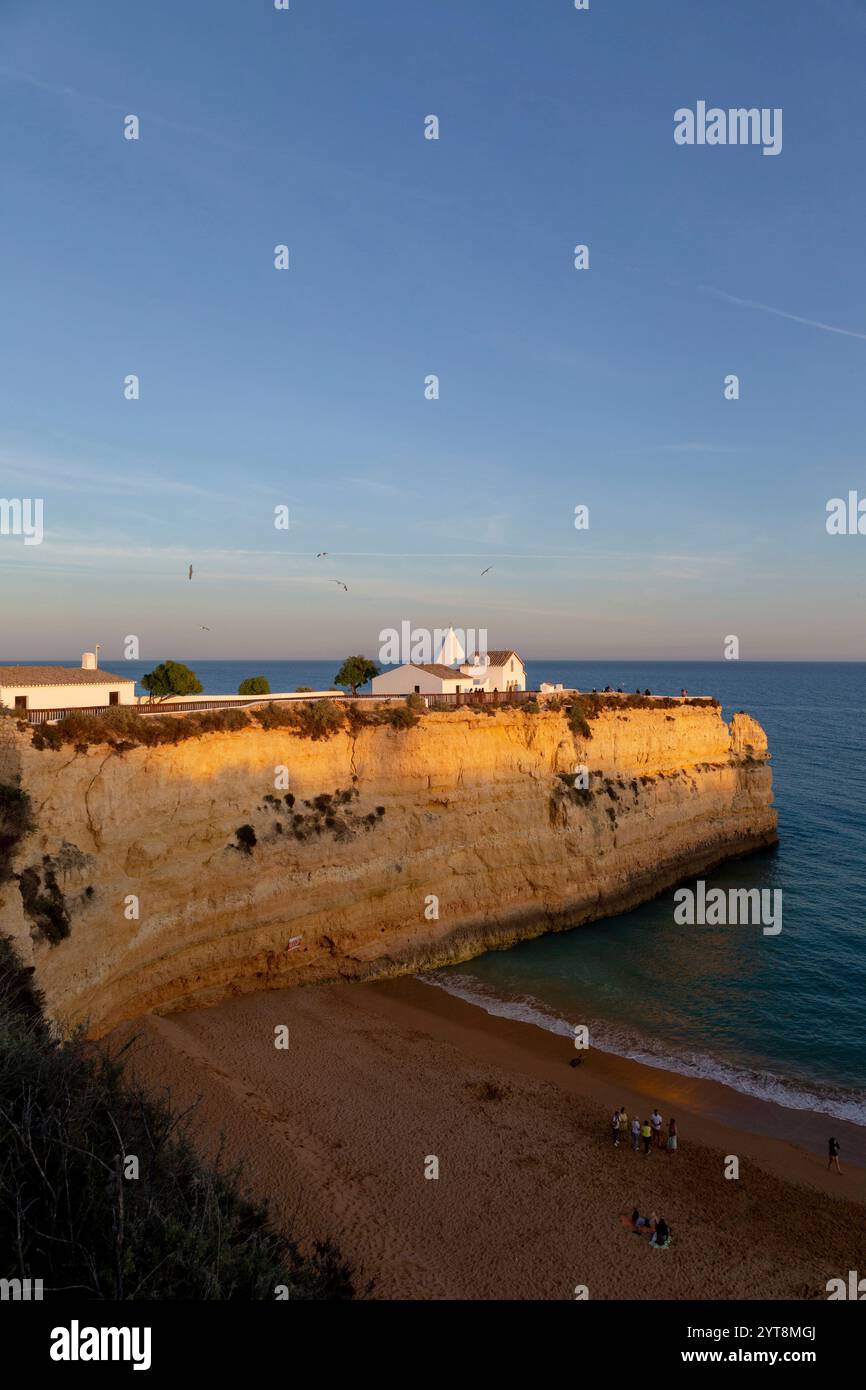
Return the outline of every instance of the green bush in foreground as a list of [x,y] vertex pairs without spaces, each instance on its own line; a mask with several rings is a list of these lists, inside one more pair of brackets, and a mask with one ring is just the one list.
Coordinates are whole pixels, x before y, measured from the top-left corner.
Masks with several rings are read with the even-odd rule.
[[[352,1271],[331,1244],[317,1244],[309,1258],[270,1226],[266,1209],[237,1195],[237,1175],[200,1163],[184,1135],[180,1118],[124,1078],[121,1058],[110,1059],[80,1039],[60,1043],[51,1038],[32,986],[32,973],[20,967],[6,939],[0,938],[0,1251],[1,1277],[43,1279],[45,1299],[180,1300],[271,1300],[282,1285],[292,1300],[353,1298]],[[124,1176],[124,1165],[133,1155],[139,1160],[139,1178]]]

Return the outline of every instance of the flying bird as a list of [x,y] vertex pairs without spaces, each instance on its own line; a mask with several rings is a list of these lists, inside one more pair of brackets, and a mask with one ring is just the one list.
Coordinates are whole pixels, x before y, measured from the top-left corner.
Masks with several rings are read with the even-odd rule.
[[489,572],[493,567],[494,566],[490,566],[481,571],[481,575],[483,578],[483,575]]
[[191,563],[189,566],[188,579],[191,580],[193,576],[193,566]]
[[342,581],[334,580],[335,583],[343,588],[348,593],[348,586]]
[[329,553],[329,552],[318,552],[316,556],[316,558],[328,557]]
[[210,628],[203,625],[200,625],[201,629],[202,630],[210,632]]

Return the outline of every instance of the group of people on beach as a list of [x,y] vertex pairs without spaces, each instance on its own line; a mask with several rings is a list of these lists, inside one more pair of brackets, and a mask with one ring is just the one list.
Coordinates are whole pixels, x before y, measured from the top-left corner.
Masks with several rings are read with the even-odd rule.
[[639,1153],[642,1141],[644,1154],[648,1156],[653,1148],[664,1149],[670,1155],[677,1151],[677,1122],[673,1117],[668,1121],[667,1136],[664,1135],[664,1120],[657,1107],[653,1111],[649,1119],[642,1121],[637,1114],[630,1120],[623,1105],[618,1111],[614,1110],[611,1123],[614,1148],[619,1148],[621,1142],[626,1142],[630,1132],[634,1151]]

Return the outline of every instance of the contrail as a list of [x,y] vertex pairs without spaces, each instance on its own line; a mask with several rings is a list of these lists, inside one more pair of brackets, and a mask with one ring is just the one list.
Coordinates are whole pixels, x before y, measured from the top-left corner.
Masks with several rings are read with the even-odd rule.
[[792,321],[824,331],[860,339],[866,341],[866,333],[847,329],[831,325],[779,310],[773,307],[762,303],[739,297],[712,287],[701,285],[700,290],[728,302],[758,310]]

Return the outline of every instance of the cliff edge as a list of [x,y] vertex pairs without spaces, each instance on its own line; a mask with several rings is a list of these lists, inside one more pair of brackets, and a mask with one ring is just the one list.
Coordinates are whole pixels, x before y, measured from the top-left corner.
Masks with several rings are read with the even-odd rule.
[[[48,1012],[63,1030],[82,1024],[95,1037],[136,1014],[208,1004],[233,993],[313,981],[403,973],[472,957],[488,949],[625,910],[727,858],[773,844],[777,838],[766,737],[755,720],[737,713],[728,726],[715,705],[677,705],[673,708],[605,709],[592,720],[591,737],[575,736],[562,712],[499,710],[490,718],[468,710],[427,714],[414,728],[343,728],[326,741],[255,727],[159,747],[39,749],[13,719],[0,719],[0,934],[10,936],[46,998]],[[575,785],[576,768],[588,767],[589,787]]]

